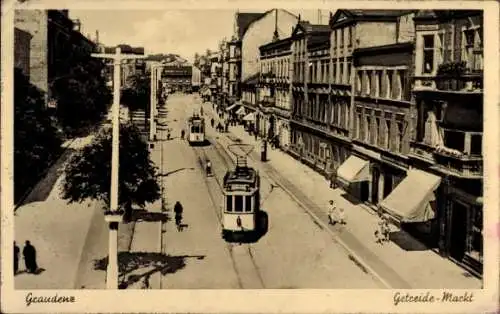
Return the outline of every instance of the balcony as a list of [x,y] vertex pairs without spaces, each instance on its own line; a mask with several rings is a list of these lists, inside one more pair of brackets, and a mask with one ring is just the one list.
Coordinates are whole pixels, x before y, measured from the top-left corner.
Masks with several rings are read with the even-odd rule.
[[445,76],[425,77],[421,76],[415,77],[415,91],[433,91],[457,93],[483,93],[483,77],[481,73],[474,74],[473,73],[460,76]]
[[436,76],[415,76],[415,91],[424,91],[428,90],[452,93],[483,93],[483,75],[482,70],[470,70],[465,62],[448,62],[439,65]]
[[435,148],[422,142],[410,142],[410,157],[421,159],[433,164],[435,169],[445,174],[465,178],[474,179],[474,178],[478,179],[483,177],[483,160],[482,156],[469,155],[455,150],[444,147]]

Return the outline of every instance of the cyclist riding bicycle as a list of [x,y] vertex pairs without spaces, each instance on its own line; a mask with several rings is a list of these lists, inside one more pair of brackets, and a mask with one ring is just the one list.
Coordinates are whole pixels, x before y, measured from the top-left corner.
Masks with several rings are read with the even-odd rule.
[[179,201],[178,200],[174,206],[175,218],[176,224],[178,231],[181,231],[181,226],[182,218],[183,208]]

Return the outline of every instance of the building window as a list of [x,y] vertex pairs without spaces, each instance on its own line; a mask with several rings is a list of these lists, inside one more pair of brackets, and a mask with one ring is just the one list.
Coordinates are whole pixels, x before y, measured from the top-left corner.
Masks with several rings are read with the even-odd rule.
[[330,67],[330,65],[328,61],[325,61],[325,76],[324,83],[329,83]]
[[359,95],[361,94],[362,88],[362,80],[361,75],[362,77],[362,73],[361,71],[357,71],[356,76],[356,94]]
[[480,134],[471,134],[471,141],[470,154],[473,155],[482,155],[482,135]]
[[383,73],[382,71],[377,71],[377,97],[382,97],[383,93],[382,89]]
[[339,75],[339,80],[340,84],[344,84],[345,80],[344,82],[344,62],[342,61],[340,62]]
[[379,145],[380,139],[379,140],[380,123],[380,119],[381,118],[377,117],[375,119],[375,126],[373,131],[374,143],[375,145]]
[[386,80],[387,84],[386,85],[386,89],[385,98],[392,98],[393,86],[393,71],[391,70],[387,70],[386,73]]
[[397,127],[397,132],[398,132],[396,140],[397,142],[397,151],[401,153],[403,152],[403,139],[404,133],[403,124],[402,122],[398,122],[396,123]]
[[339,29],[340,33],[340,46],[341,48],[344,47],[344,28],[340,28],[342,29]]
[[354,28],[351,26],[350,25],[347,29],[348,33],[347,32],[348,47],[352,47],[353,39],[354,36],[353,32]]
[[444,135],[444,145],[449,148],[459,150],[457,151],[464,152],[465,137],[465,133],[464,132],[456,131],[445,130]]
[[365,130],[365,136],[363,140],[365,142],[370,142],[371,138],[370,126],[371,124],[371,119],[369,115],[365,115],[365,126],[364,124]]
[[367,96],[370,95],[370,88],[371,90],[370,83],[370,77],[371,71],[365,71],[363,76],[365,77],[363,78],[364,84],[364,89],[362,93],[362,94]]
[[364,136],[364,130],[362,124],[362,117],[361,113],[357,113],[356,131],[356,135],[357,139],[361,140]]
[[337,84],[337,76],[336,78],[337,72],[337,63],[338,65],[337,59],[333,59],[332,68],[332,82],[335,84]]
[[467,29],[462,32],[462,60],[467,62],[467,67],[473,70],[479,71],[483,69],[483,53],[482,32],[482,28],[478,27],[472,29]]
[[402,100],[409,100],[408,97],[408,95],[406,83],[406,71],[402,70],[401,69],[398,73],[399,82],[400,92],[399,99]]
[[384,142],[385,148],[389,150],[391,149],[390,145],[391,133],[391,120],[386,118],[385,123],[384,138]]
[[350,86],[351,82],[351,61],[348,61],[347,64],[347,82]]
[[423,73],[426,74],[430,74],[434,72],[434,53],[435,47],[434,40],[435,34],[430,34],[432,35],[424,35],[423,38],[424,47],[422,48],[424,49],[423,54]]

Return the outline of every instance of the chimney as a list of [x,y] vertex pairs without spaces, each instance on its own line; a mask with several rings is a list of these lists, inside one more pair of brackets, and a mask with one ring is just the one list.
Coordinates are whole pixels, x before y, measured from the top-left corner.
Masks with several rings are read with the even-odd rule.
[[95,33],[96,37],[95,38],[96,44],[99,44],[99,32],[97,29]]
[[273,41],[277,41],[279,40],[278,25],[278,9],[275,9],[275,28],[272,41],[275,42]]

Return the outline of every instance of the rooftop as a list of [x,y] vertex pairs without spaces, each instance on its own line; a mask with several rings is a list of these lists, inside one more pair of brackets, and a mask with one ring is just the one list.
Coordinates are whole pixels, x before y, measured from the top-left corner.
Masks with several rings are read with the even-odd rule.
[[238,39],[241,39],[251,24],[266,14],[267,13],[237,13],[236,16],[236,23],[238,30]]

